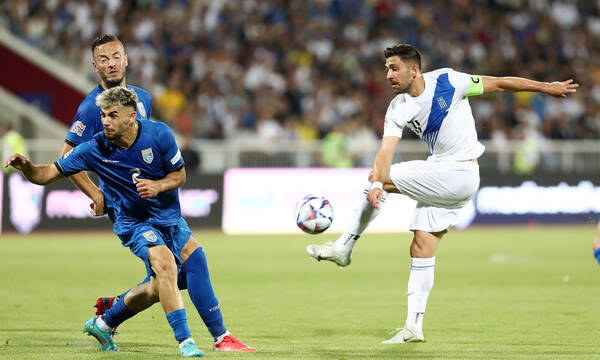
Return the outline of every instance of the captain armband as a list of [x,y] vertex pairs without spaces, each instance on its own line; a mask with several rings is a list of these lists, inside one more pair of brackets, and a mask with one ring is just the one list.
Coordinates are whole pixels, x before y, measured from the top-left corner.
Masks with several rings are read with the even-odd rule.
[[466,93],[465,96],[466,97],[477,95],[481,95],[483,92],[483,85],[482,76],[478,75],[469,75],[469,85]]

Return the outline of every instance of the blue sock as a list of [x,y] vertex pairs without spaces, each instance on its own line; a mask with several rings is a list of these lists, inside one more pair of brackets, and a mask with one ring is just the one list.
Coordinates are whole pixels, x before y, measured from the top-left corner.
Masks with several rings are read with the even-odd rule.
[[114,305],[109,309],[105,313],[102,317],[105,323],[109,326],[114,328],[122,323],[128,319],[138,314],[128,309],[124,302],[124,295],[127,293],[124,293]]
[[191,333],[187,324],[187,318],[185,309],[180,309],[169,313],[165,315],[169,323],[173,330],[175,338],[179,343],[186,339],[191,337]]
[[594,256],[600,265],[600,248],[597,248],[594,252]]
[[122,299],[124,299],[126,295],[131,289],[130,289],[126,291],[122,294],[115,297],[115,301],[117,302],[121,300]]
[[187,259],[183,265],[186,273],[188,292],[193,303],[212,336],[215,338],[225,333],[226,329],[224,325],[222,316],[218,301],[213,291],[206,260],[205,253],[201,247],[193,252],[191,256]]

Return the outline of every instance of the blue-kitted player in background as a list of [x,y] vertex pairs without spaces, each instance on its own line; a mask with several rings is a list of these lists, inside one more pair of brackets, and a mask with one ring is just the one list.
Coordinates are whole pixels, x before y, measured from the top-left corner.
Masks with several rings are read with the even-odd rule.
[[135,91],[122,87],[114,87],[101,93],[96,100],[101,109],[101,117],[104,128],[89,141],[81,144],[52,164],[46,165],[35,165],[23,155],[15,154],[5,161],[4,167],[12,166],[19,171],[32,183],[44,185],[85,170],[94,171],[103,182],[102,190],[109,215],[114,223],[114,232],[129,249],[144,262],[149,276],[148,282],[138,285],[129,291],[137,296],[126,296],[99,318],[91,318],[85,323],[84,331],[98,340],[103,350],[118,350],[112,339],[113,328],[159,300],[179,344],[181,354],[186,357],[203,355],[192,339],[187,323],[187,318],[178,286],[187,287],[191,299],[215,340],[214,348],[218,350],[255,351],[232,336],[224,326],[218,301],[212,289],[205,256],[202,248],[194,238],[181,214],[177,189],[184,184],[186,175],[183,160],[172,133],[167,125],[157,122],[136,120],[138,99]]
[[[91,45],[93,61],[92,65],[100,78],[100,84],[93,89],[80,104],[75,115],[71,126],[67,134],[62,148],[60,152],[61,157],[80,144],[89,141],[97,133],[103,131],[103,125],[101,120],[100,109],[96,102],[96,97],[104,90],[119,86],[133,90],[137,94],[136,115],[138,120],[150,120],[152,109],[152,99],[150,94],[143,89],[126,84],[126,69],[128,65],[128,60],[123,43],[113,34],[103,34],[94,40]],[[103,213],[104,197],[100,189],[89,178],[84,171],[71,176],[70,180],[94,202],[93,214],[97,208],[99,213]]]
[[[152,111],[152,98],[148,92],[140,88],[126,84],[126,69],[129,64],[127,55],[123,43],[114,34],[102,34],[91,43],[93,66],[100,79],[100,83],[89,93],[79,106],[75,115],[60,152],[60,156],[63,156],[77,146],[90,140],[96,134],[103,131],[104,127],[102,123],[100,107],[96,103],[96,98],[104,90],[119,86],[133,90],[137,95],[138,99],[136,105],[136,119],[141,121],[150,119]],[[87,175],[85,171],[70,175],[69,179],[93,201],[91,214],[98,216],[104,214],[105,200],[102,191],[102,181],[99,187],[94,184]],[[96,315],[102,315],[129,292],[129,290],[120,295],[112,297],[101,297],[96,300]],[[133,292],[128,296],[134,296]]]

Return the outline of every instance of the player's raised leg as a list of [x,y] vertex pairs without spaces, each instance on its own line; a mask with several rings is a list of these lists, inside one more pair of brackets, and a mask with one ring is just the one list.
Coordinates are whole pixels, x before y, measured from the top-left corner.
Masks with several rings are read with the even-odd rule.
[[410,250],[411,258],[411,269],[407,289],[407,317],[404,327],[397,329],[398,333],[390,339],[382,342],[384,344],[391,344],[420,341],[424,341],[423,328],[423,319],[425,312],[429,294],[433,286],[434,280],[435,258],[435,251],[445,231],[433,233],[416,229]]
[[[233,336],[229,332],[224,325],[222,315],[217,298],[214,293],[211,282],[205,254],[202,248],[199,244],[193,237],[189,237],[188,241],[182,250],[182,255],[183,267],[185,271],[188,292],[193,303],[214,340],[213,349],[220,351],[256,351],[256,349],[243,343]],[[183,225],[187,230],[187,225]]]
[[367,199],[367,194],[372,187],[371,178],[372,174],[369,174],[369,181],[363,191],[356,206],[353,210],[347,230],[334,242],[330,242],[320,245],[308,245],[306,249],[309,255],[318,260],[326,260],[331,261],[342,267],[348,266],[351,261],[351,253],[357,241],[372,221],[376,218],[385,202],[389,192],[399,192],[389,179],[383,186],[383,196],[379,203],[379,208],[374,207]]

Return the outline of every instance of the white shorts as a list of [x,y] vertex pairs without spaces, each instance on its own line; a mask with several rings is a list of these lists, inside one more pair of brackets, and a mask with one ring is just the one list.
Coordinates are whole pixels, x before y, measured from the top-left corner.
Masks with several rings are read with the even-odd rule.
[[411,221],[410,230],[421,230],[429,232],[438,232],[443,231],[457,223],[458,214],[461,208],[465,206],[475,194],[479,186],[479,165],[471,161],[430,161],[416,160],[393,164],[390,169],[390,177],[399,192],[417,201],[417,206]]

